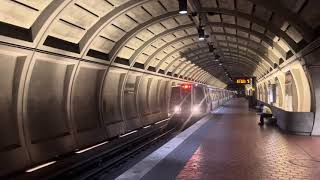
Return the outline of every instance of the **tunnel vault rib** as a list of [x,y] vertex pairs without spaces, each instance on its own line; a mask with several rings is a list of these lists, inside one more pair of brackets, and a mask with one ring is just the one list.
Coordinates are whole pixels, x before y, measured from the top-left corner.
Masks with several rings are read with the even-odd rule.
[[[232,51],[230,51],[220,50],[221,53],[224,54],[223,57],[234,55],[232,56],[236,57],[240,57],[249,61],[253,62],[257,64],[262,68],[266,70],[268,70],[273,67],[270,65],[263,63],[265,61],[260,62],[260,61],[247,55],[241,53],[240,55],[239,51],[240,52],[243,51],[245,54],[246,52],[246,51],[235,49],[239,52],[237,53]],[[202,53],[201,57],[200,57],[197,55],[190,57],[190,61],[193,62],[194,60],[192,59],[196,58],[199,58],[207,57],[212,59],[213,60],[215,59],[213,58],[212,57],[212,53],[208,52],[202,52]]]
[[[259,59],[259,56],[254,54],[251,53],[253,52],[243,50],[243,49],[236,48],[227,46],[219,46],[220,49],[219,50],[220,53],[231,53],[240,55],[245,56],[250,59],[252,59],[257,62],[260,62],[261,59],[261,62],[266,66],[264,67],[274,68],[273,63],[267,61],[261,57]],[[191,58],[197,57],[201,54],[203,53],[207,53],[210,51],[206,50],[203,50],[203,48],[199,48],[199,49],[192,50],[185,54],[184,53],[185,57]],[[226,48],[227,49],[222,49],[222,48]],[[242,53],[239,53],[240,52]]]
[[[233,56],[228,55],[223,57],[223,61],[222,59],[221,62],[225,62],[226,61],[225,58],[230,57],[235,57],[237,60],[242,61],[248,63],[252,65],[254,65],[260,69],[262,73],[263,72],[266,72],[270,69],[266,69],[262,67],[256,62],[252,60],[241,58],[234,56]],[[217,65],[219,65],[219,62],[215,62],[211,57],[210,54],[206,54],[208,55],[200,58],[193,59],[191,62],[193,61],[197,61],[200,66],[204,64],[208,64],[209,63]]]
[[267,9],[271,10],[277,14],[281,16],[286,18],[287,21],[299,31],[307,42],[311,42],[315,37],[315,33],[310,26],[303,21],[301,17],[296,14],[285,8],[281,5],[280,6],[279,1],[275,0],[267,0],[269,1],[261,0],[248,0],[255,4],[261,5]]
[[[242,65],[240,66],[242,67],[236,67],[232,66],[234,65],[232,62],[232,65],[226,65],[225,67],[228,69],[227,67],[232,67],[230,72],[234,71],[232,70],[234,69],[232,68],[237,69],[242,72],[246,72],[246,73],[251,75],[249,76],[256,75],[261,76],[261,74],[260,73],[256,74],[253,72],[256,70],[247,64],[242,62],[237,62]],[[210,69],[214,69],[216,67],[212,65],[210,66],[208,66],[204,69],[206,70]]]
[[[196,55],[192,56],[188,56],[189,53],[192,54],[193,52],[198,50],[202,50],[204,48],[199,48],[199,49],[188,51],[187,51],[188,53],[184,54],[186,56],[182,56],[182,58],[185,57],[189,60],[190,58],[191,60],[194,56],[198,56]],[[268,59],[266,61],[264,57],[261,57],[262,61],[263,62],[267,64],[270,68],[273,68],[274,62]],[[220,45],[216,47],[220,48],[224,47],[230,49],[234,49],[238,51],[240,51],[247,52],[241,49],[227,46],[222,46]],[[241,45],[243,44],[238,44],[242,47],[245,47],[252,50],[252,48],[245,46]],[[226,52],[228,51],[224,51],[220,49],[219,52]],[[173,54],[177,52],[178,50],[174,52],[171,53]],[[203,53],[207,52],[209,51],[202,52],[204,51],[200,52]],[[164,57],[163,62],[165,62],[165,58]],[[176,59],[174,60],[176,60],[180,59],[178,58]],[[232,44],[231,41],[230,43]],[[230,52],[232,52],[231,50]]]
[[[259,70],[259,67],[257,70],[256,65],[256,64],[250,62],[249,64],[247,61],[243,61],[238,59],[234,60],[234,59],[227,58],[225,59],[223,64],[226,65],[226,64],[230,65],[230,63],[236,65],[236,64],[240,64],[250,68],[253,71],[249,71],[252,72],[257,71],[260,76],[263,75],[263,71]],[[206,69],[208,67],[216,67],[218,69],[222,67],[216,64],[212,64],[204,63],[198,66],[205,68],[203,69]],[[239,69],[242,66],[238,66]]]
[[[133,67],[135,63],[140,56],[152,43],[165,36],[198,25],[200,21],[197,19],[201,14],[205,13],[205,25],[210,27],[211,31],[215,28],[222,28],[224,32],[210,32],[213,42],[218,49],[222,48],[228,49],[234,53],[243,52],[238,47],[246,48],[249,54],[248,49],[255,54],[252,58],[258,55],[258,59],[262,61],[267,60],[263,64],[270,65],[270,69],[274,67],[274,63],[278,65],[293,55],[308,43],[314,40],[316,35],[315,30],[310,25],[309,19],[304,19],[299,11],[305,8],[305,4],[310,4],[313,2],[306,2],[303,4],[296,4],[298,9],[292,10],[274,0],[267,1],[261,0],[251,0],[239,3],[236,1],[215,2],[213,6],[208,2],[200,0],[198,2],[189,2],[189,9],[198,14],[189,14],[190,24],[179,24],[173,28],[168,28],[163,32],[154,34],[154,37],[145,41],[130,58],[123,60],[129,60],[129,68]],[[59,4],[60,1],[51,1],[41,7],[26,1],[25,6],[38,12],[31,24],[31,31],[35,32],[30,43],[25,45],[38,48],[45,51],[63,54],[65,50],[76,53],[66,53],[70,56],[77,58],[93,60],[88,53],[90,50],[94,50],[94,44],[96,40],[101,34],[104,28],[123,17],[129,18],[136,23],[131,30],[124,30],[124,35],[116,41],[109,52],[101,50],[96,58],[103,58],[103,60],[108,60],[113,64],[121,49],[126,46],[128,42],[138,34],[152,25],[170,19],[177,22],[176,18],[181,17],[178,13],[178,3],[173,0],[169,2],[161,0],[132,0],[127,2],[112,2],[87,4],[78,2],[69,1]],[[178,58],[174,58],[164,70],[162,68],[164,63],[171,60],[170,56],[168,56],[151,69],[157,72],[162,71],[166,74],[171,70],[174,74],[183,72],[181,68],[191,69],[192,63],[183,62]],[[57,23],[62,21],[74,28],[82,29],[79,41],[69,40],[68,33],[57,36],[52,36],[52,29]],[[96,16],[91,19],[90,26],[85,26],[74,17],[68,19],[66,15],[70,8],[79,7],[75,12],[86,10],[87,16]],[[150,17],[144,19],[133,12],[138,8],[142,8]],[[109,9],[100,14],[93,5],[107,5]],[[247,27],[237,23],[237,18],[247,20],[251,25]],[[143,65],[147,71],[153,58],[152,54]],[[270,36],[269,32],[282,40],[287,47],[280,46],[279,41]],[[182,47],[176,52],[170,52],[170,55],[174,55],[180,50],[184,52],[187,49]],[[281,59],[273,59],[275,55],[273,50],[276,50]],[[238,34],[241,30],[250,36],[245,37]],[[255,24],[264,28],[263,32],[257,28],[252,27]],[[212,21],[215,16],[220,17],[220,22]],[[236,34],[229,33],[226,29],[231,29],[235,30]],[[262,52],[255,51],[251,47],[259,47]],[[216,53],[222,52],[221,57],[229,53],[220,50]],[[274,17],[282,17],[278,21],[274,23]],[[259,41],[251,39],[251,35],[257,37]],[[224,36],[226,40],[217,39],[218,36]],[[236,38],[236,42],[229,41],[229,38]],[[223,46],[218,43],[227,43],[229,47]],[[9,25],[17,23],[15,22],[5,21]],[[240,40],[246,42],[246,45],[240,44]],[[28,26],[20,22],[22,28]],[[239,50],[232,49],[229,45],[238,48]],[[60,50],[49,48],[51,47],[60,48]],[[303,39],[299,41],[299,33]],[[60,47],[51,46],[56,43]],[[142,67],[140,62],[136,67]],[[260,16],[264,13],[267,17]],[[261,15],[255,15],[257,11]],[[236,22],[232,22],[232,16]],[[188,61],[187,57],[182,61]],[[281,23],[286,27],[279,26]],[[297,34],[298,40],[294,39]],[[243,9],[244,4],[248,5]],[[16,2],[14,6],[19,6]],[[89,21],[84,18],[83,21]],[[289,47],[289,51],[285,49]]]
[[[146,59],[145,68],[147,69],[149,64],[157,54],[162,52],[165,48],[180,41],[185,39],[197,37],[197,35],[190,35],[185,37],[179,38],[171,42],[166,44],[167,45],[160,48],[156,51],[150,56],[149,56],[147,60]],[[260,55],[262,59],[267,59],[267,62],[271,65],[269,66],[273,67],[273,62],[268,58],[261,53],[254,49],[250,47],[242,45],[242,44],[235,43],[231,41],[220,41],[222,42],[226,42],[235,44],[246,47],[247,48],[255,52]],[[160,67],[162,64],[163,63],[165,62],[166,58],[164,58],[159,64],[158,66]],[[175,51],[177,51],[176,49]]]
[[[174,51],[168,54],[163,58],[163,62],[165,62],[167,58],[179,51],[187,47],[191,46],[195,44],[197,44],[197,42],[195,43],[189,44]],[[266,48],[260,44],[259,44],[252,40],[247,38],[239,38],[243,40],[248,40],[250,42],[260,46],[263,48]],[[135,55],[134,55],[130,58],[135,59],[137,55],[141,53],[139,50],[135,52]],[[176,63],[174,62],[180,59],[178,58],[177,57],[174,61],[173,60],[166,69],[171,68],[169,67],[174,63]],[[158,71],[161,65],[160,63],[159,63],[156,68],[156,71]],[[152,43],[147,43],[142,47],[144,48],[150,44]],[[270,67],[273,67],[273,63],[269,61]],[[155,39],[152,38],[152,42],[153,41],[158,38],[161,38],[161,36],[160,36],[156,38],[154,37]],[[211,33],[214,34],[224,34],[222,33]],[[235,42],[229,41],[227,42],[229,43],[233,43]],[[165,34],[168,34],[164,32],[162,32]],[[222,41],[217,41],[220,42],[224,42]],[[166,70],[164,71],[168,72]],[[172,32],[167,32],[170,33]],[[174,29],[173,31],[175,31]],[[240,45],[242,45],[241,43]],[[220,45],[219,47],[221,47]]]
[[[238,62],[240,62],[248,64],[252,66],[252,67],[256,67],[261,74],[263,74],[263,72],[267,72],[268,70],[261,68],[258,63],[251,61],[246,60],[248,59],[237,58],[232,61],[236,64]],[[206,57],[198,59],[199,63],[197,64],[201,67],[206,67],[206,66],[211,64],[216,66],[219,67],[219,63],[216,63],[208,58],[209,57]],[[224,64],[229,61],[231,60],[227,58],[233,57],[231,56],[225,56],[222,61],[223,63]]]
[[179,16],[179,14],[176,10],[175,12],[169,12],[169,13],[158,16],[146,22],[139,25],[133,29],[129,32],[124,35],[116,44],[112,49],[109,54],[110,54],[110,61],[113,62],[117,56],[117,54],[120,50],[132,37],[140,32],[144,29],[152,25],[153,24],[160,22],[164,20],[178,16]]

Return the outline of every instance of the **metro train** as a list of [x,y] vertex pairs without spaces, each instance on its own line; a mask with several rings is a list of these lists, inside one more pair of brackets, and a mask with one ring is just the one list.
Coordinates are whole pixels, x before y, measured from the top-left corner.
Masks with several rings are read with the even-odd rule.
[[[0,178],[17,172],[36,173],[42,169],[50,165],[51,170],[63,167],[58,163],[68,162],[68,158],[77,158],[79,161],[87,159],[87,152],[93,151],[103,153],[98,149],[94,149],[99,147],[107,149],[118,145],[154,132],[159,132],[167,127],[170,128],[170,123],[181,122],[186,122],[184,117],[191,114],[195,117],[203,116],[228,99],[232,97],[232,92],[223,89],[219,89],[199,84],[181,84],[177,86],[173,82],[167,81],[156,81],[149,78],[145,78],[138,87],[136,81],[130,81],[130,91],[124,91],[123,96],[124,106],[122,110],[129,115],[124,119],[120,118],[116,119],[117,113],[121,111],[119,104],[118,89],[113,87],[107,91],[109,94],[103,95],[103,106],[96,105],[92,108],[96,111],[87,111],[87,109],[79,109],[82,111],[68,111],[71,109],[75,109],[79,103],[72,103],[70,109],[65,109],[59,106],[43,105],[37,101],[38,105],[36,111],[27,109],[28,114],[24,114],[27,121],[18,121],[19,131],[7,131],[1,140],[4,144],[10,141],[14,141],[16,137],[20,137],[26,145],[10,148],[5,151],[0,152]],[[120,73],[113,76],[107,81],[122,82],[113,80],[122,75]],[[93,122],[104,122],[91,129],[85,126],[94,127]],[[83,100],[84,96],[72,96],[72,100],[76,98]],[[81,131],[74,128],[80,126],[87,128]],[[57,115],[49,118],[47,116],[48,112],[54,115]],[[169,118],[168,113],[173,116],[173,121]],[[79,113],[84,113],[84,115],[74,117]],[[43,138],[33,140],[33,136]],[[11,119],[4,122],[15,122]],[[63,116],[68,113],[73,116]],[[100,112],[104,116],[98,116]],[[62,110],[61,114],[57,109]],[[95,103],[99,102],[98,98]]]
[[194,118],[199,118],[205,115],[234,96],[235,92],[222,89],[216,88],[201,84],[193,84],[183,84],[177,85],[172,87],[171,91],[171,95],[169,101],[169,114],[172,118],[171,126],[173,123],[176,126],[182,125],[186,120]]

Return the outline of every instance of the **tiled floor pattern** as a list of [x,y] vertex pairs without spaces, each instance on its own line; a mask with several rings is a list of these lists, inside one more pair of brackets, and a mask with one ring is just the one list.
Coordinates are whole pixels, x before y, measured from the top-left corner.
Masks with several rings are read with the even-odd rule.
[[273,179],[277,180],[286,179],[320,179],[320,138],[316,137],[288,135],[282,133],[277,129],[273,127],[257,127],[258,117],[253,111],[248,110],[246,101],[243,99],[237,99],[226,105],[219,116],[223,116],[216,125],[211,127],[209,133],[178,175],[175,179],[182,180],[203,180],[226,179],[234,180],[249,179],[255,180],[262,179],[270,180]]

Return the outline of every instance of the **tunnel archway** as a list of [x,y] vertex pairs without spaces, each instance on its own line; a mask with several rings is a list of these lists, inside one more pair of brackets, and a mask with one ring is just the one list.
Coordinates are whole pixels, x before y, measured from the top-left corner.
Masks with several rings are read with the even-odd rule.
[[269,98],[268,93],[268,88],[267,83],[264,83],[263,86],[263,101],[266,103],[268,103],[268,96]]
[[290,71],[289,71],[285,73],[285,97],[286,105],[285,109],[288,111],[297,111],[298,109],[298,97],[296,84]]
[[283,96],[282,89],[283,89],[280,83],[278,78],[276,76],[275,80],[276,92],[276,106],[282,108],[283,106]]
[[[41,1],[3,0],[0,9],[0,92],[0,112],[4,114],[1,126],[5,141],[0,147],[1,157],[11,158],[18,154],[20,163],[14,168],[19,169],[47,160],[59,154],[98,143],[110,137],[115,137],[167,117],[170,88],[181,83],[200,83],[223,89],[232,82],[232,77],[245,76],[257,78],[258,92],[258,99],[266,103],[270,102],[270,89],[268,81],[275,78],[276,94],[276,106],[287,111],[315,113],[313,135],[320,135],[319,60],[320,55],[319,40],[320,13],[313,8],[319,5],[318,1],[306,0],[288,2],[284,0],[206,0],[188,1],[188,15],[179,15],[179,5],[177,0],[89,0],[53,0]],[[204,31],[204,40],[199,40],[199,31],[202,27]],[[223,97],[223,91],[217,91],[216,99]],[[45,128],[49,128],[47,135],[40,132]],[[47,152],[39,152],[46,148]]]

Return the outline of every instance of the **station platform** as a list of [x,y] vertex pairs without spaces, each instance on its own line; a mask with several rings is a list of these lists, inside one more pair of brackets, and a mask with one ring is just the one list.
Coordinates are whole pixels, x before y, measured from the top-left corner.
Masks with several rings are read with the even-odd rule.
[[301,136],[284,134],[278,128],[270,126],[258,127],[259,116],[252,110],[248,109],[248,103],[245,99],[241,98],[232,100],[213,113],[205,117],[184,131],[120,175],[115,179],[122,180],[127,179],[158,180],[169,180],[173,179],[184,180],[188,179],[192,180],[215,179],[269,179],[319,179],[320,175],[320,137]]

